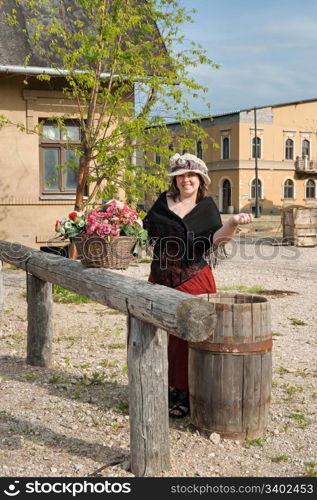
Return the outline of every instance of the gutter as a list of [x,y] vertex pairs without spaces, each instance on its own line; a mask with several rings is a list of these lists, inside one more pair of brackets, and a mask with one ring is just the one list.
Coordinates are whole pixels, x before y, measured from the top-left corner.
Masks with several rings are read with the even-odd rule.
[[[29,75],[31,74],[36,75],[45,74],[53,76],[66,76],[70,74],[69,70],[62,69],[56,68],[45,67],[29,66],[7,65],[0,65],[0,73],[8,73]],[[101,78],[108,78],[110,75],[110,73],[101,73]],[[80,74],[85,73],[85,71],[78,70],[74,72]]]

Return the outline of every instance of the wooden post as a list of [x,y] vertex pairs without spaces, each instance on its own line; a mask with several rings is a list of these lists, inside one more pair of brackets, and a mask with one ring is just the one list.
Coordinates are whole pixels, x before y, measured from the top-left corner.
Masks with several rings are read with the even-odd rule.
[[150,324],[129,315],[128,324],[128,362],[130,427],[131,471],[135,476],[154,476],[170,468],[168,404],[167,333]]
[[4,292],[3,275],[2,268],[3,266],[2,261],[0,261],[0,311],[2,311],[4,302]]
[[27,291],[28,313],[27,346],[27,357],[26,362],[31,365],[38,366],[48,366],[51,360],[52,342],[52,284],[42,280],[30,274],[27,274]]

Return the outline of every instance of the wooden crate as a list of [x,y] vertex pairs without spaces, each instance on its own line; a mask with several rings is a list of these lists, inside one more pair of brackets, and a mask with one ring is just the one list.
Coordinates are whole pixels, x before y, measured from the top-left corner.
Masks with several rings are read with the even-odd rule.
[[287,239],[291,243],[296,246],[303,246],[312,247],[317,246],[317,207],[290,206],[283,209],[282,212],[283,239]]

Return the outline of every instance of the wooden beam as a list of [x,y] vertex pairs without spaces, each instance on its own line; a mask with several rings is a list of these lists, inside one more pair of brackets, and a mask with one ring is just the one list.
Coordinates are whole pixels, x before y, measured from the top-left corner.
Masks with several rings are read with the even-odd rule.
[[66,258],[20,246],[8,260],[12,248],[8,248],[5,242],[0,242],[0,251],[3,259],[20,267],[42,280],[59,285],[109,307],[134,316],[141,320],[170,332],[176,336],[188,341],[202,341],[212,336],[216,323],[215,305],[197,297],[160,285],[156,285],[129,277],[105,269],[87,268],[80,263]]

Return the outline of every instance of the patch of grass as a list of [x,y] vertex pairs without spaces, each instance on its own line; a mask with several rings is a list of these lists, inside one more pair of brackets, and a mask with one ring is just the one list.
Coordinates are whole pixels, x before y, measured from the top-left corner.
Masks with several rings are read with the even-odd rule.
[[310,425],[310,422],[307,420],[305,415],[301,413],[297,412],[294,412],[290,414],[289,413],[288,417],[293,419],[296,420],[298,428],[305,429]]
[[101,425],[103,420],[103,416],[101,412],[100,414],[99,414],[92,416],[92,421],[94,425],[95,426],[97,427]]
[[294,325],[303,326],[308,324],[303,321],[296,318],[288,318],[292,323]]
[[54,285],[53,288],[53,298],[54,302],[61,303],[73,303],[78,304],[85,303],[89,303],[94,302],[88,298],[66,289],[58,285]]
[[311,477],[315,477],[317,476],[317,472],[316,468],[317,462],[313,461],[310,461],[305,463],[305,471],[304,475],[307,476]]
[[53,435],[52,438],[54,441],[58,442],[62,440],[62,436],[58,435]]
[[110,349],[121,349],[126,347],[126,344],[124,343],[112,343],[107,345],[107,347]]
[[105,379],[106,378],[104,373],[96,371],[98,372],[92,372],[91,376],[89,376],[86,374],[83,375],[80,380],[79,384],[88,385],[96,385],[104,383]]
[[118,326],[115,328],[115,332],[114,332],[116,336],[119,336],[121,334],[122,330],[122,328]]
[[142,258],[137,262],[142,263],[151,263],[152,261],[152,259],[148,258]]
[[301,370],[300,369],[296,370],[295,375],[297,376],[306,377],[310,375],[309,371],[308,373],[306,367],[305,369]]
[[59,375],[53,375],[53,376],[49,378],[48,382],[54,384],[64,384],[69,383],[69,380],[66,378]]
[[282,384],[284,385],[282,386],[284,390],[287,394],[292,395],[296,393],[303,393],[304,391],[304,387],[302,386],[290,386],[287,382],[286,384]]
[[235,290],[242,291],[248,293],[254,294],[258,293],[262,293],[266,291],[263,287],[259,286],[255,286],[249,287],[242,285],[233,285],[231,286],[220,287],[217,289],[226,291],[227,290]]
[[53,338],[53,342],[70,341],[75,341],[82,338],[81,337],[81,336],[70,335],[66,335],[64,336],[60,336]]
[[10,334],[6,335],[4,339],[6,339],[10,338],[14,340],[20,340],[25,338],[25,334],[22,334],[16,333],[14,334]]
[[289,373],[289,370],[282,366],[280,366],[276,371],[281,374]]
[[128,401],[124,400],[120,400],[119,404],[118,409],[122,414],[127,415],[129,414],[129,406]]
[[284,454],[280,454],[275,457],[273,457],[272,456],[271,461],[275,463],[286,462],[288,459],[288,455]]
[[107,311],[107,314],[112,315],[117,315],[124,314],[120,311],[116,310],[111,310]]
[[254,439],[246,438],[244,443],[245,445],[245,447],[250,448],[252,446],[256,446],[263,447],[264,441],[262,438],[258,438]]
[[11,271],[20,270],[22,269],[14,265],[9,265],[9,267],[7,269]]
[[81,395],[80,391],[76,390],[72,392],[70,396],[72,400],[73,399],[79,399]]
[[278,332],[272,332],[272,337],[278,337],[286,335],[285,334]]
[[119,426],[119,425],[118,421],[113,421],[111,425],[111,426],[114,431],[118,430]]

